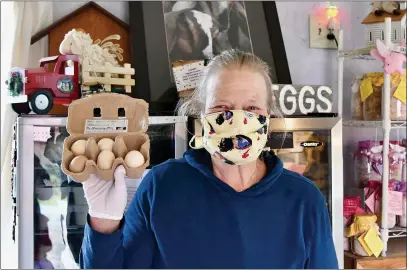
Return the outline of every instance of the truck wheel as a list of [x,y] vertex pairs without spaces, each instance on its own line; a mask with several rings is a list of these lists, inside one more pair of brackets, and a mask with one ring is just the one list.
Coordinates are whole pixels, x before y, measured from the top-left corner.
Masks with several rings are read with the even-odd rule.
[[11,104],[12,109],[18,114],[29,114],[31,111],[31,109],[29,105],[29,102],[24,102],[26,103],[15,103]]
[[53,105],[53,99],[52,94],[45,90],[40,90],[36,92],[35,92],[30,99],[30,104],[33,111],[37,114],[46,114],[52,109]]

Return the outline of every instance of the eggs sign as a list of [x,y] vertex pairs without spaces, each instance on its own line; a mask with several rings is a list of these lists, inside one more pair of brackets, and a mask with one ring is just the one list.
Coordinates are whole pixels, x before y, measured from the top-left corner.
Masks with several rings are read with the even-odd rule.
[[272,89],[274,91],[275,101],[280,109],[284,115],[305,115],[309,113],[332,113],[332,91],[329,87],[325,86],[313,86],[283,85],[275,84]]

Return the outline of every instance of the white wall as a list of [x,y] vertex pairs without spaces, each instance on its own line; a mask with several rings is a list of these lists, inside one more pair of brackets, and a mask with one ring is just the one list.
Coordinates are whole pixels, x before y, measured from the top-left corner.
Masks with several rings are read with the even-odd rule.
[[[277,2],[277,7],[292,80],[294,84],[303,84],[326,85],[331,86],[335,91],[337,74],[336,61],[336,50],[316,49],[309,48],[309,14],[315,9],[322,5],[326,5],[326,2]],[[340,11],[341,21],[341,26],[344,31],[344,45],[345,49],[360,47],[364,47],[364,41],[363,37],[364,29],[363,25],[360,23],[370,10],[370,2],[337,2],[336,4]],[[100,5],[119,18],[126,22],[129,21],[128,2],[96,2]],[[54,2],[54,20],[57,20],[81,6],[85,3],[83,2]],[[345,68],[346,71],[344,75],[345,81],[344,85],[347,89],[351,83],[355,73],[367,66],[359,61],[345,61]],[[349,96],[346,90],[344,94],[345,104],[344,108],[345,116],[349,109]],[[338,107],[334,104],[334,111]],[[333,95],[336,97],[336,90]]]
[[[279,1],[277,5],[278,13],[293,84],[301,84],[324,85],[330,86],[334,91],[334,100],[336,100],[337,92],[337,71],[336,50],[316,49],[309,48],[309,15],[315,9],[322,5],[326,5],[326,2],[285,2]],[[370,11],[370,2],[334,2],[339,9],[339,14],[341,22],[341,27],[344,31],[344,49],[364,48],[364,26],[360,23]],[[344,65],[344,93],[343,114],[345,118],[350,118],[351,104],[351,94],[350,87],[356,74],[381,70],[381,65],[378,61],[356,60],[346,59]],[[344,129],[345,167],[347,172],[354,162],[348,158],[351,150],[355,148],[357,141],[363,139],[376,139],[370,134],[377,134],[375,129]],[[103,7],[127,23],[129,19],[127,2],[97,2]],[[54,21],[71,12],[83,4],[83,2],[54,2]],[[393,138],[406,136],[405,130],[391,133]],[[351,184],[354,180],[349,173],[345,173],[345,182]],[[378,140],[382,139],[380,130],[378,130]],[[338,109],[335,101],[334,110]]]

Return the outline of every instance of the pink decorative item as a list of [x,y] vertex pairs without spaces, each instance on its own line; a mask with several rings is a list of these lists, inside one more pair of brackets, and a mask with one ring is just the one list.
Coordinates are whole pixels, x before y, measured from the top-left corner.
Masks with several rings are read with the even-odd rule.
[[395,46],[387,47],[379,38],[376,42],[377,48],[371,50],[370,54],[378,60],[384,63],[384,68],[385,72],[389,74],[397,72],[401,74],[402,75],[404,75],[403,65],[406,61],[406,55],[391,50]]

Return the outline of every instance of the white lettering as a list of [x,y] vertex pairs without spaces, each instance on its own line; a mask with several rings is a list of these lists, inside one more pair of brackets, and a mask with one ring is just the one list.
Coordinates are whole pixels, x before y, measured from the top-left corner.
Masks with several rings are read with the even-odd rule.
[[325,86],[320,86],[317,91],[317,96],[320,101],[326,104],[326,109],[323,109],[321,105],[319,104],[317,104],[317,111],[320,112],[331,112],[332,110],[332,104],[330,100],[322,95],[322,92],[325,91],[330,95],[332,94],[332,90],[329,87]]
[[306,147],[316,147],[320,145],[320,143],[318,142],[303,142],[301,145],[301,146]]
[[315,95],[315,91],[312,87],[308,86],[304,86],[301,90],[298,98],[299,100],[299,107],[302,114],[306,114],[315,110],[315,99],[313,98],[307,98],[305,99],[305,103],[310,104],[310,106],[307,110],[304,105],[304,96],[306,92],[310,92],[312,94],[310,95]]
[[282,90],[281,90],[279,99],[280,107],[285,115],[293,115],[297,108],[296,103],[296,98],[291,96],[292,97],[287,97],[286,101],[291,103],[292,105],[292,107],[289,111],[285,105],[285,95],[287,91],[290,91],[292,95],[296,95],[297,93],[296,89],[291,85],[285,85]]

